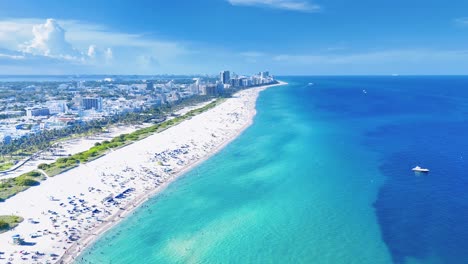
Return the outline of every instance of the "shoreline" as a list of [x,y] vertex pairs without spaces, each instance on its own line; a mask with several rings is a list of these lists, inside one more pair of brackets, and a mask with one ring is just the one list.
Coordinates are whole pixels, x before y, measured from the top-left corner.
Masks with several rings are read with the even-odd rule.
[[[280,81],[276,84],[251,88],[246,90],[242,90],[235,94],[240,96],[237,96],[230,98],[221,104],[205,113],[193,117],[193,119],[200,119],[204,118],[207,120],[200,120],[208,122],[208,124],[198,124],[196,129],[201,130],[197,132],[203,132],[203,138],[199,135],[198,139],[204,139],[200,142],[196,141],[197,138],[195,134],[191,142],[191,147],[187,147],[187,150],[195,152],[192,156],[182,155],[182,158],[177,156],[173,159],[170,158],[168,162],[172,163],[183,160],[188,162],[179,167],[175,164],[162,166],[164,170],[168,167],[170,170],[166,178],[158,176],[151,178],[152,172],[150,176],[146,175],[140,176],[143,178],[148,176],[150,180],[154,181],[153,184],[157,179],[156,188],[152,185],[144,186],[140,186],[146,184],[133,179],[134,177],[138,177],[139,174],[135,172],[133,178],[130,178],[132,181],[137,181],[135,186],[138,187],[137,195],[127,200],[123,201],[124,205],[120,206],[119,204],[114,207],[103,208],[108,215],[102,218],[93,215],[95,222],[88,221],[89,228],[78,225],[82,229],[78,239],[72,242],[67,239],[62,239],[58,241],[58,246],[52,247],[63,251],[58,253],[58,254],[54,252],[55,257],[51,261],[58,263],[68,263],[72,262],[76,259],[88,248],[92,245],[105,233],[119,223],[143,204],[160,193],[173,182],[188,172],[216,154],[230,143],[240,136],[247,128],[253,124],[253,121],[256,114],[256,103],[260,92],[271,87],[284,85],[288,84]],[[110,181],[105,183],[109,185],[109,182],[114,186],[114,182],[118,181],[112,177],[119,178],[124,178],[128,182],[131,175],[126,175],[131,173],[127,173],[117,172],[116,176],[112,173],[110,178],[103,178],[109,169],[105,168],[100,168],[99,165],[105,165],[105,161],[95,162],[97,163],[92,162],[81,169],[82,173],[86,173],[86,170],[91,168],[97,172],[101,171],[101,176],[89,176],[93,181],[101,180],[101,182]],[[170,140],[173,135],[167,136],[168,133],[172,132],[176,133],[188,128],[193,128],[196,121],[193,121],[188,124],[190,120],[187,120],[168,130],[165,134],[166,138],[162,135],[156,134],[149,137],[161,136],[158,137]],[[112,160],[112,157],[114,157],[113,161],[125,168],[124,171],[129,168],[133,173],[133,168],[129,165],[125,159],[118,161],[115,154],[129,152],[133,154],[130,150],[131,146],[126,146],[122,151],[118,150],[112,155],[107,154],[107,160]],[[151,157],[147,146],[140,146],[145,143],[140,141],[141,143],[133,147],[134,148],[140,147],[140,152],[144,152],[144,159],[150,157],[150,161],[154,162]],[[52,216],[48,217],[56,221],[61,219],[63,223],[71,222],[66,218],[68,217],[73,218],[69,214],[65,213],[62,218],[53,215],[60,215],[54,211]],[[103,195],[102,193],[96,194],[89,194],[88,197],[82,193],[79,193],[86,198],[94,198],[96,203]],[[224,121],[227,123],[218,124],[220,120],[212,120],[219,117],[223,122],[225,117],[231,117],[230,114],[235,116],[233,120]],[[144,169],[146,173],[148,168],[144,167],[152,164],[141,159],[140,169]],[[75,178],[82,174],[78,172],[80,167],[72,170],[69,174],[76,173]],[[121,189],[128,188],[132,184],[123,185],[119,182]],[[167,144],[173,147],[178,144],[173,140]],[[221,140],[217,139],[218,132],[225,136]],[[107,192],[115,193],[115,188],[109,188]],[[227,108],[227,111],[232,111],[232,113],[225,113],[223,112],[223,108]],[[61,238],[58,233],[53,233],[57,239]],[[131,158],[138,159],[138,154],[136,154]],[[215,138],[214,139],[209,137],[209,132],[214,132],[210,134]],[[64,232],[74,230],[71,228],[61,232]],[[73,175],[62,176],[61,179],[68,176],[72,177]],[[203,125],[209,126],[208,127],[200,128]],[[166,150],[162,152],[156,155],[163,154]],[[43,212],[42,212],[43,215],[50,216]],[[80,180],[77,180],[79,184],[81,184]],[[243,124],[240,126],[237,124],[239,123]],[[55,176],[60,178],[61,175]],[[144,190],[140,189],[145,186]],[[247,109],[243,108],[247,105]],[[172,151],[168,153],[172,155]],[[173,167],[175,171],[171,171]],[[52,236],[51,240],[55,240]],[[221,116],[223,113],[226,116]],[[135,162],[135,167],[138,165]],[[147,180],[145,179],[137,179],[140,180]],[[212,114],[205,114],[209,112]],[[50,240],[49,243],[53,244]],[[61,197],[67,197],[65,195]],[[49,202],[48,204],[52,206]],[[83,220],[85,220],[83,215]],[[89,219],[90,217],[85,218]]]
[[[249,121],[228,139],[227,139],[205,156],[194,162],[185,166],[168,180],[159,187],[148,193],[142,195],[133,200],[135,203],[130,207],[124,209],[122,214],[117,214],[112,216],[109,223],[95,229],[98,230],[92,230],[98,232],[93,232],[86,237],[84,237],[79,241],[83,240],[85,244],[78,243],[71,246],[67,251],[56,263],[70,263],[75,261],[87,248],[91,246],[108,231],[119,224],[125,217],[129,215],[139,208],[145,203],[156,196],[163,191],[172,183],[210,158],[214,156],[242,134],[249,127],[253,124],[253,121],[257,113],[256,108],[256,102],[261,92],[269,88],[277,86],[287,85],[287,83],[279,81],[279,84],[257,87],[259,90],[254,99],[254,109],[252,109],[252,114]],[[98,233],[97,235],[93,233]]]

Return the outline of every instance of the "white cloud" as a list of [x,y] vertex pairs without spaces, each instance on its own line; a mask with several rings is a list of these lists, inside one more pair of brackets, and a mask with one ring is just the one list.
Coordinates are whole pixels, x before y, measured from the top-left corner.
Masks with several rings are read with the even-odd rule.
[[256,58],[265,56],[266,54],[262,52],[252,51],[249,51],[245,52],[241,52],[240,55],[244,57],[251,58]]
[[144,68],[154,69],[159,66],[159,62],[158,61],[155,57],[151,56],[140,56],[139,58],[140,66]]
[[87,54],[88,58],[87,62],[93,64],[99,63],[99,64],[103,63],[110,64],[114,58],[112,49],[110,48],[102,49],[98,47],[99,46],[93,44],[88,47],[88,49]]
[[87,56],[94,59],[96,56],[96,45],[90,45],[88,49],[87,55],[89,55]]
[[24,44],[20,46],[22,51],[28,53],[35,55],[40,55],[49,57],[53,57],[69,59],[78,59],[81,55],[79,51],[73,48],[71,44],[65,39],[65,30],[58,24],[56,20],[52,19],[47,19],[44,24],[38,24],[33,26],[32,31],[34,37],[31,41]]
[[0,53],[0,59],[7,59],[20,60],[25,59],[25,56],[21,55],[17,55],[3,54]]
[[468,17],[462,17],[464,18],[459,18],[455,19],[455,22],[460,25],[464,26],[468,26]]
[[376,64],[398,62],[419,63],[423,62],[444,61],[455,61],[468,59],[468,50],[441,50],[419,49],[408,49],[406,50],[387,50],[370,52],[358,53],[324,55],[320,54],[301,54],[297,55],[285,54],[273,56],[273,60],[279,62],[307,65],[318,64],[340,64],[344,65],[357,64]]
[[113,59],[113,53],[111,48],[107,48],[105,52],[105,58],[107,62],[108,62]]
[[18,44],[23,43],[29,40],[33,37],[31,30],[35,23],[39,23],[39,21],[21,20],[13,20],[11,21],[0,21],[0,48],[14,49],[14,50],[18,49]]
[[25,59],[25,57],[23,53],[0,48],[0,60],[10,59],[15,60],[20,60]]
[[[74,20],[12,19],[0,21],[0,49],[2,69],[6,69],[12,62],[6,58],[23,58],[24,68],[28,68],[28,63],[36,65],[41,60],[57,68],[54,72],[73,73],[92,73],[92,71],[114,73],[136,73],[145,74],[145,64],[149,72],[155,63],[148,63],[140,58],[152,58],[151,61],[157,61],[160,66],[169,72],[175,69],[177,62],[184,56],[194,53],[179,42],[155,39],[139,33],[118,32],[103,25],[88,23]],[[9,51],[19,53],[13,55],[3,51]],[[64,61],[58,69],[58,60]],[[57,66],[48,62],[54,61]],[[67,63],[74,67],[66,67]]]
[[242,6],[260,6],[279,9],[289,10],[293,11],[310,12],[317,12],[322,8],[318,5],[314,4],[304,0],[227,0],[231,5]]

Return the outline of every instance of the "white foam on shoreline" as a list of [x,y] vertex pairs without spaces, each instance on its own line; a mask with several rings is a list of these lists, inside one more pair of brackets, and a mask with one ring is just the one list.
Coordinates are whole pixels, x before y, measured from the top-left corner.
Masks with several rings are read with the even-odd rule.
[[[10,261],[14,263],[43,263],[47,261],[69,263],[102,234],[139,206],[164,188],[175,179],[214,154],[238,136],[251,124],[256,113],[255,106],[257,97],[262,90],[275,85],[270,85],[241,91],[218,106],[166,130],[108,154],[101,158],[80,166],[43,182],[39,185],[17,195],[0,204],[0,215],[20,215],[26,220],[13,230],[0,235],[1,264]],[[25,246],[12,245],[11,235],[18,234],[31,244]],[[103,202],[108,197],[114,197],[130,189],[123,199],[114,199],[118,204]],[[33,252],[45,253],[45,255],[37,255]],[[31,239],[31,234],[40,235]],[[25,255],[19,252],[25,251],[30,253]],[[70,237],[79,239],[71,242]],[[27,220],[32,218],[36,223]],[[39,257],[35,261],[32,257]]]

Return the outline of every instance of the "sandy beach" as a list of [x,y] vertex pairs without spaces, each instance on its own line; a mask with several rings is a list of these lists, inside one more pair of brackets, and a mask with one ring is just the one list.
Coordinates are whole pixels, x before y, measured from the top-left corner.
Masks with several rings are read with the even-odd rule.
[[[213,155],[237,137],[251,124],[256,113],[255,106],[259,93],[268,87],[286,84],[282,82],[279,84],[253,88],[241,91],[218,106],[166,130],[108,154],[101,158],[46,180],[38,186],[17,195],[0,204],[0,215],[20,215],[26,220],[13,230],[0,234],[0,263],[71,263],[85,248],[91,244],[102,234],[143,203],[163,189],[178,177]],[[25,239],[25,245],[18,246],[12,243],[12,237],[16,233]]]
[[[17,177],[23,174],[36,169],[38,165],[43,163],[48,164],[55,162],[59,158],[85,151],[93,147],[95,143],[111,139],[122,134],[131,133],[139,129],[153,125],[151,123],[144,123],[140,125],[119,125],[111,126],[106,133],[100,133],[90,136],[86,136],[65,140],[58,143],[62,148],[51,151],[44,151],[31,157],[22,165],[12,171],[4,173],[0,173],[0,178],[4,179]],[[210,103],[211,101],[185,107],[180,110],[175,112],[176,115],[183,115],[191,110],[202,107]]]

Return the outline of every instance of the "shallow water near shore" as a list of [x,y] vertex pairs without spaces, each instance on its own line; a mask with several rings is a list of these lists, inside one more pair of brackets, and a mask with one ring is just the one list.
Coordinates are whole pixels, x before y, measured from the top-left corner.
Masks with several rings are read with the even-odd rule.
[[[468,143],[464,136],[468,130],[466,119],[468,92],[459,88],[468,87],[467,77],[291,77],[285,79],[290,85],[271,88],[261,93],[257,105],[258,113],[252,126],[222,151],[170,185],[166,190],[146,203],[134,213],[104,235],[80,256],[79,263],[394,263],[467,263],[468,228],[466,224],[468,217],[468,194],[462,187],[467,186],[463,171],[463,152],[468,150]],[[431,173],[427,175],[416,175],[409,170],[415,165],[430,166]]]

